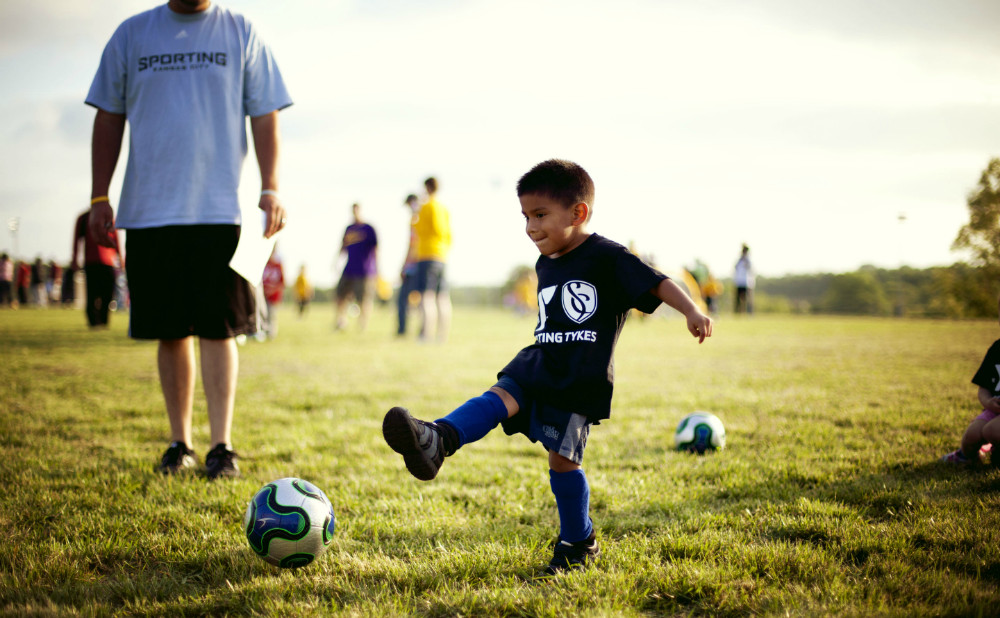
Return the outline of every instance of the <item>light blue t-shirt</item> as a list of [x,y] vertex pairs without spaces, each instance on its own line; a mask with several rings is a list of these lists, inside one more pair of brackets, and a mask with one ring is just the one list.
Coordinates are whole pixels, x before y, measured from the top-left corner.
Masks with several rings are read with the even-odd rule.
[[237,193],[243,162],[247,153],[246,116],[258,117],[293,104],[273,57],[250,22],[240,15],[214,5],[203,12],[190,15],[176,13],[164,5],[129,18],[118,27],[104,50],[99,67],[85,102],[107,112],[126,115],[130,130],[129,155],[116,220],[118,228],[145,228],[172,225],[241,223]]

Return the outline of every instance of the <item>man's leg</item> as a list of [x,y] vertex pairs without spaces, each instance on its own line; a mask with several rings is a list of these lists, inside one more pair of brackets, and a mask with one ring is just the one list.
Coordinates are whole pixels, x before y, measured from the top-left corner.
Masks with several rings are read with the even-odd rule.
[[452,310],[452,306],[449,291],[446,289],[439,292],[437,296],[438,323],[436,335],[439,342],[446,342],[449,333]]
[[238,356],[237,345],[234,338],[220,339],[212,339],[200,338],[202,377],[207,403],[210,426],[212,448],[205,457],[206,475],[210,480],[225,477],[235,478],[241,475],[236,463],[237,455],[232,449],[231,440],[231,431],[234,409],[238,370]]
[[363,282],[359,287],[361,293],[359,303],[360,312],[359,315],[359,330],[363,332],[366,330],[370,314],[373,308],[376,291],[377,282],[375,277],[367,277],[362,280]]
[[334,329],[340,330],[346,327],[346,323],[345,310],[347,306],[348,292],[343,276],[335,291],[335,312]]
[[95,307],[96,315],[96,324],[106,326],[109,320],[110,304],[114,297],[114,293],[116,284],[114,271],[112,267],[97,268],[98,293],[97,306]]
[[429,289],[422,291],[421,300],[421,326],[419,336],[421,340],[428,341],[432,338],[432,330],[437,321],[438,317],[437,294]]
[[160,380],[171,428],[172,441],[179,442],[191,447],[192,443],[191,428],[193,397],[195,378],[195,365],[193,337],[180,339],[160,340],[158,350],[158,367]]
[[405,335],[406,331],[407,318],[409,306],[409,296],[412,285],[412,275],[403,275],[397,299],[397,335]]
[[238,373],[238,349],[234,338],[221,339],[209,339],[201,338],[199,341],[200,347],[202,380],[207,403],[212,445],[224,444],[228,446],[231,442],[231,429],[235,403],[235,397]]

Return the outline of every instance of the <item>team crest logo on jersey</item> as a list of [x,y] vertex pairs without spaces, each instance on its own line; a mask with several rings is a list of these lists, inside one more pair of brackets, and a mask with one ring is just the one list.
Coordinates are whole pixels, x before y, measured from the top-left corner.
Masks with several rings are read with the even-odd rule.
[[596,288],[591,284],[583,281],[573,280],[564,284],[562,291],[562,305],[566,316],[579,325],[596,313],[598,299]]

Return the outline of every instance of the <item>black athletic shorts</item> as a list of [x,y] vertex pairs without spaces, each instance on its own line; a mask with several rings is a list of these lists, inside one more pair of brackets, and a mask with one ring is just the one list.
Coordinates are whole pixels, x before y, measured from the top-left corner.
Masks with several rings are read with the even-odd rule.
[[514,398],[520,408],[518,413],[502,422],[503,431],[508,435],[522,433],[533,442],[540,442],[546,450],[555,452],[578,464],[582,464],[584,453],[592,422],[583,415],[555,408],[533,399],[525,393],[519,384],[509,376],[503,374],[495,385],[504,390]]
[[240,227],[236,225],[192,225],[126,230],[126,269],[130,298],[129,336],[136,339],[177,339],[193,336],[209,339],[225,339],[242,334],[253,334],[256,330],[256,309],[254,292],[246,280],[228,266],[240,236]]

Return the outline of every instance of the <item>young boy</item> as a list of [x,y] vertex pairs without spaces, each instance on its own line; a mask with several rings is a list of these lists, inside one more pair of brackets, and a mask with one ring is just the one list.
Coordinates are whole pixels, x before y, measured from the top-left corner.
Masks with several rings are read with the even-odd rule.
[[501,423],[506,434],[523,433],[533,442],[540,441],[548,452],[550,480],[561,524],[553,558],[545,570],[549,575],[573,567],[583,567],[599,555],[594,527],[589,515],[589,486],[581,465],[590,427],[609,417],[613,385],[613,351],[628,313],[635,307],[649,314],[663,301],[686,316],[688,330],[701,342],[712,333],[712,322],[673,281],[648,266],[620,245],[586,230],[594,201],[594,184],[584,168],[568,161],[550,160],[537,165],[518,180],[517,191],[528,235],[541,254],[536,264],[539,314],[535,343],[521,350],[502,371],[495,386],[433,423],[415,419],[402,407],[393,407],[384,418],[383,435],[392,449],[403,455],[407,469],[421,481],[435,478],[445,457],[453,455],[461,446],[477,441]]
[[[960,448],[943,456],[942,461],[953,464],[966,465],[979,463],[981,447],[984,451],[992,451],[994,445],[1000,444],[1000,380],[1000,339],[992,344],[978,370],[972,379],[972,383],[978,386],[978,399],[984,410],[969,424],[962,437]],[[1000,453],[991,452],[991,461],[995,463],[1000,459]],[[1000,313],[1000,302],[998,302],[998,313]]]

